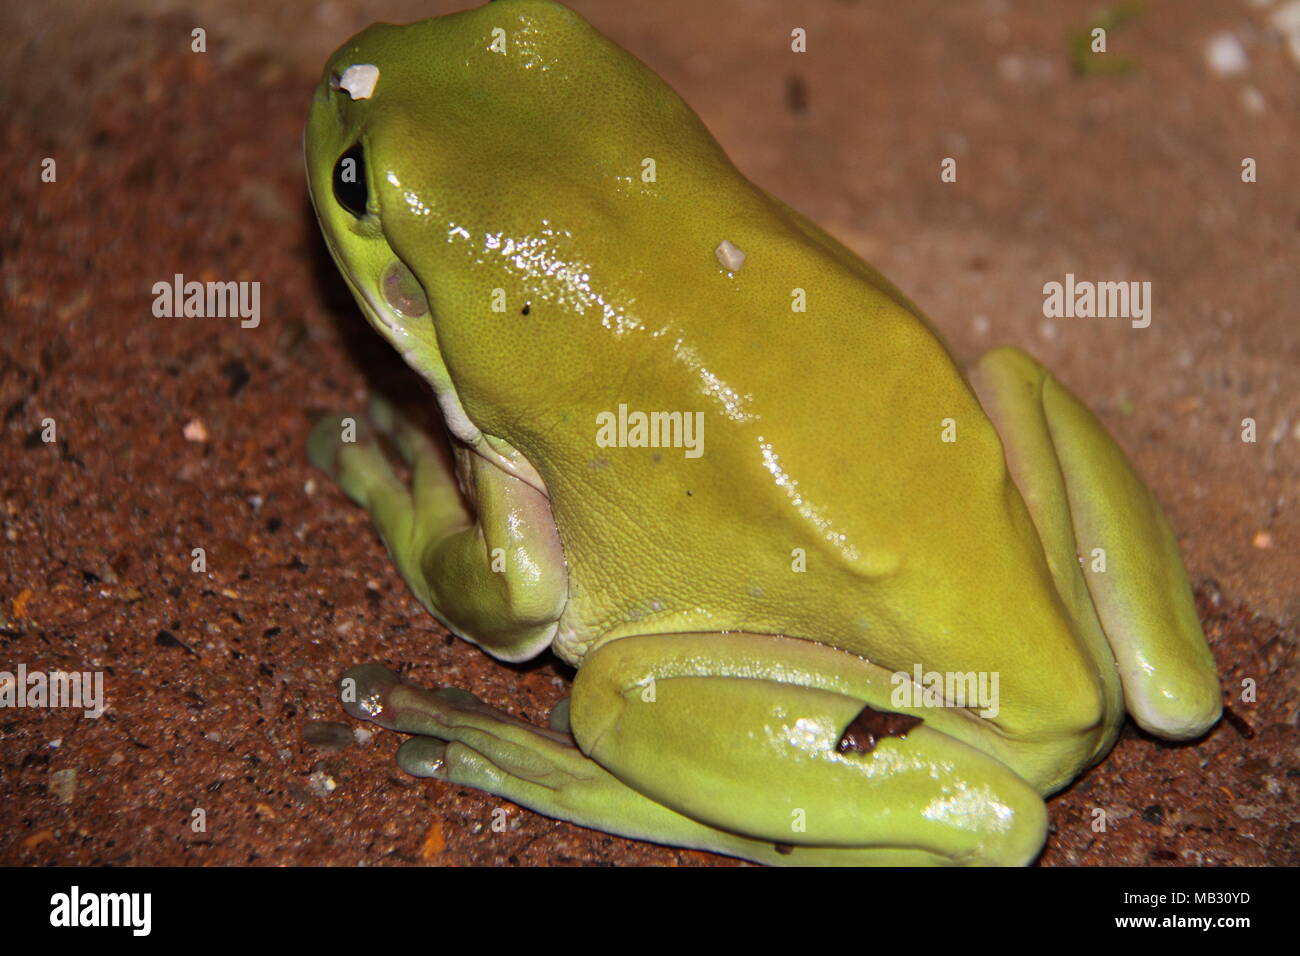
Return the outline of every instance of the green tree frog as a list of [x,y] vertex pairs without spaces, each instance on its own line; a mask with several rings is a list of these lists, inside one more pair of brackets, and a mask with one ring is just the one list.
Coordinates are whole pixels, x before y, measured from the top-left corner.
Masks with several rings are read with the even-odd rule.
[[[1044,799],[1108,752],[1126,712],[1146,731],[1174,740],[1197,738],[1219,718],[1221,692],[1174,536],[1153,496],[1092,413],[1030,356],[1005,347],[961,370],[924,317],[893,285],[821,229],[741,176],[695,114],[657,75],[564,7],[545,0],[507,0],[406,26],[374,25],[335,52],[314,95],[305,140],[310,191],[328,247],[369,322],[430,385],[455,452],[450,459],[388,404],[320,422],[309,441],[309,457],[370,513],[403,578],[446,627],[502,661],[525,661],[549,648],[577,669],[572,691],[545,727],[528,724],[456,688],[420,690],[376,663],[350,669],[340,684],[348,712],[411,735],[397,755],[404,770],[478,788],[554,817],[615,834],[776,864],[1027,864],[1040,852],[1048,828]],[[406,460],[410,479],[399,479],[380,439]]]

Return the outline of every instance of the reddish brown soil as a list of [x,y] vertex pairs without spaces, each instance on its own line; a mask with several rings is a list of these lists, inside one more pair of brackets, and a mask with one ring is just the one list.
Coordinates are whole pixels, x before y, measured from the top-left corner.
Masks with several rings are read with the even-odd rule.
[[[348,723],[332,696],[335,677],[355,661],[385,660],[422,682],[454,684],[534,721],[564,694],[569,671],[552,658],[509,668],[446,636],[408,593],[361,513],[306,463],[302,448],[315,414],[362,405],[371,389],[419,398],[419,386],[364,323],[324,252],[306,197],[299,142],[309,93],[325,55],[367,20],[353,5],[189,4],[184,16],[161,4],[37,4],[15,11],[0,54],[11,88],[0,133],[9,162],[0,227],[4,303],[0,339],[0,668],[104,670],[110,709],[97,721],[63,710],[0,710],[0,864],[703,864],[725,860],[603,836],[511,807],[505,833],[490,828],[491,796],[400,774],[391,762],[397,736],[380,731],[366,744],[316,721]],[[1087,25],[1093,2],[664,3],[574,5],[660,72],[699,110],[744,172],[820,222],[874,262],[930,314],[963,359],[999,342],[1026,345],[1096,408],[1161,498],[1180,537],[1227,697],[1247,732],[1225,721],[1200,742],[1170,747],[1129,727],[1108,759],[1049,803],[1054,828],[1041,864],[1298,864],[1299,749],[1295,652],[1300,354],[1300,198],[1294,184],[1300,93],[1296,63],[1265,25],[1268,12],[1245,2],[1155,0],[1111,37],[1114,52],[1134,59],[1132,74],[1079,76],[1070,71],[1066,35]],[[1107,320],[1043,320],[1041,284],[1064,274],[1153,281],[1156,314],[1149,330]],[[262,282],[262,323],[153,317],[151,286],[174,275]],[[1214,76],[1201,53],[1207,37],[1229,29],[1241,37],[1251,63],[1242,77]],[[809,29],[809,53],[788,53],[790,27]],[[189,30],[208,28],[208,53],[189,52]],[[938,182],[942,157],[958,159],[958,183]],[[1243,156],[1258,161],[1259,182],[1239,181]],[[1258,421],[1258,443],[1238,440],[1243,417]],[[207,549],[210,571],[190,571],[193,547]],[[57,159],[58,182],[40,182],[42,158]],[[410,19],[455,6],[406,3]],[[1090,828],[1097,807],[1112,820],[1105,834]],[[1244,678],[1258,686],[1258,703],[1239,699]],[[57,443],[39,438],[46,417],[57,423]]]

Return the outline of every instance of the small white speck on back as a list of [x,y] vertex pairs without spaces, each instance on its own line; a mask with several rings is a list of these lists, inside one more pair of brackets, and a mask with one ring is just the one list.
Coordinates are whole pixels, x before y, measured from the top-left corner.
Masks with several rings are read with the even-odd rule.
[[731,272],[738,271],[743,265],[747,255],[729,240],[723,240],[715,250],[715,254],[722,267]]

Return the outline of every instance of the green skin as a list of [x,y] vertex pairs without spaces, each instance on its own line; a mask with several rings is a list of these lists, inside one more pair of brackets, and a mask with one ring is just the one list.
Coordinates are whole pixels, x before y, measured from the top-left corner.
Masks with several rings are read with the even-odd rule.
[[[1154,498],[1094,416],[1033,359],[1014,349],[993,350],[963,373],[918,310],[875,271],[816,226],[742,177],[688,106],[652,72],[568,10],[545,0],[506,0],[407,26],[374,25],[335,52],[316,91],[305,139],[311,194],[328,246],[369,321],[432,386],[455,449],[453,471],[427,437],[378,402],[355,438],[341,416],[319,424],[309,453],[373,519],[400,572],[427,608],[453,631],[504,661],[525,661],[549,647],[578,669],[572,694],[545,729],[526,724],[456,689],[420,691],[376,664],[351,669],[341,684],[347,710],[413,736],[398,753],[405,770],[486,790],[550,816],[616,834],[777,864],[1027,864],[1041,851],[1048,823],[1043,799],[1107,753],[1127,712],[1146,730],[1169,739],[1195,739],[1219,719],[1221,693],[1174,538]],[[597,442],[599,414],[629,410],[704,412],[704,455],[688,458],[681,447],[609,447]],[[925,671],[998,674],[1001,698],[995,718],[962,706],[897,706],[895,674]],[[863,707],[921,717],[921,724],[844,754],[836,744]],[[412,468],[409,485],[396,477],[375,436],[384,432]],[[348,67],[377,66],[374,89],[354,90]],[[728,270],[714,251],[727,239],[746,254]],[[349,190],[344,155],[363,158]],[[805,290],[807,311],[793,311],[794,289]]]

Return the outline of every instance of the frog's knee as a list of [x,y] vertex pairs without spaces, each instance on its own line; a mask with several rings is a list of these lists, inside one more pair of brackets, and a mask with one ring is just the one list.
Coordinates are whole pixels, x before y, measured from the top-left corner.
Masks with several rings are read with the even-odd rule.
[[1030,687],[1002,687],[1000,703],[1002,712],[997,719],[1000,743],[1010,742],[1011,746],[993,746],[997,755],[1042,794],[1052,793],[1067,785],[1081,767],[1100,759],[1112,744],[1122,715],[1111,706],[1101,675],[1082,656],[1073,660],[1062,660],[1050,676]]
[[1104,687],[1100,675],[1089,672],[1072,693],[1063,695],[1061,720],[1059,726],[1061,732],[1066,736],[1083,741],[1083,748],[1094,752],[1107,731],[1111,716]]

